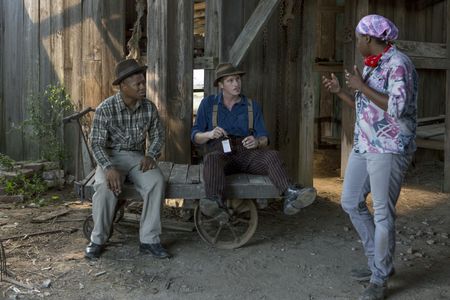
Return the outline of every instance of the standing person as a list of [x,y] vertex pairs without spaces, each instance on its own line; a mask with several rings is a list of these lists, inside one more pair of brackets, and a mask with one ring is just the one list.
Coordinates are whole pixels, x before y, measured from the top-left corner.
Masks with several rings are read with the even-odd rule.
[[[356,66],[351,74],[345,69],[345,80],[348,87],[354,91],[354,95],[341,88],[338,80],[333,73],[330,78],[323,77],[323,84],[330,92],[335,94],[347,104],[356,109],[356,118],[353,150],[350,155],[345,174],[342,196],[342,207],[349,216],[362,241],[368,262],[368,268],[352,270],[352,276],[359,280],[370,279],[370,283],[359,299],[382,299],[386,298],[387,281],[394,272],[393,261],[395,245],[395,224],[396,214],[395,207],[406,171],[416,148],[415,139],[416,125],[418,76],[410,59],[391,43],[398,38],[398,29],[390,20],[378,15],[368,15],[361,19],[356,28],[357,48],[364,58],[365,66],[362,75]],[[372,217],[366,205],[366,197],[370,191],[372,196],[374,213]]]
[[214,86],[218,86],[221,91],[218,95],[212,95],[203,99],[199,107],[195,123],[192,129],[191,140],[196,144],[207,144],[210,151],[204,158],[204,179],[206,198],[199,201],[202,212],[210,216],[219,212],[224,203],[225,176],[239,172],[262,175],[267,175],[285,198],[284,205],[284,214],[291,215],[297,213],[303,208],[313,203],[316,196],[316,190],[311,187],[301,189],[293,185],[286,172],[278,151],[267,149],[268,137],[260,107],[256,102],[241,94],[241,77],[245,72],[238,70],[230,62],[217,65]]
[[147,66],[141,66],[133,59],[128,59],[117,63],[115,70],[116,78],[112,85],[119,85],[119,92],[103,101],[96,110],[93,122],[91,136],[91,146],[97,165],[95,180],[92,211],[94,223],[94,228],[91,235],[91,241],[84,252],[87,259],[98,258],[101,254],[108,239],[110,232],[115,210],[125,177],[129,176],[143,199],[143,207],[141,216],[139,236],[140,242],[140,251],[158,258],[167,258],[171,255],[161,246],[159,236],[161,232],[160,211],[161,203],[164,198],[165,186],[164,178],[156,163],[164,142],[164,134],[155,105],[146,98],[146,87],[144,73]]

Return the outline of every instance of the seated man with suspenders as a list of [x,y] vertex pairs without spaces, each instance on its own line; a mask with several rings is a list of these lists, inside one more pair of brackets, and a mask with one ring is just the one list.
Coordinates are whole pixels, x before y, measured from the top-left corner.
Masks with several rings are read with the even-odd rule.
[[218,208],[224,206],[224,198],[225,176],[236,173],[246,173],[258,175],[267,175],[285,199],[284,204],[284,213],[291,216],[315,201],[317,191],[312,187],[300,189],[294,186],[288,176],[284,167],[278,151],[267,149],[268,141],[268,134],[266,130],[261,109],[257,103],[241,94],[241,77],[245,72],[237,70],[230,62],[217,65],[214,86],[219,86],[221,93],[204,98],[199,106],[195,123],[191,133],[191,140],[196,144],[208,144],[208,153],[204,158],[203,176],[205,187],[206,198],[199,201],[202,212],[209,215],[217,213]]

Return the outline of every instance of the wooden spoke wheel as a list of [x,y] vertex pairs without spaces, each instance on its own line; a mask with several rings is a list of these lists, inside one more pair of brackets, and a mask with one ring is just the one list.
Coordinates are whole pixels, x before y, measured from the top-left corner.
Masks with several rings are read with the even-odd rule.
[[227,210],[224,210],[212,217],[204,214],[201,210],[200,205],[197,205],[194,212],[194,221],[197,231],[202,239],[209,244],[220,249],[233,249],[241,247],[249,241],[256,231],[258,220],[257,208],[253,200],[247,199],[230,199],[226,201]]
[[[90,215],[84,220],[83,225],[83,233],[85,238],[86,238],[89,242],[91,238],[91,234],[93,230],[94,226],[93,216],[91,215]],[[116,210],[113,223],[117,223],[123,218],[125,211],[125,207],[126,206],[122,205]],[[108,238],[111,238],[113,231],[113,225],[111,225],[111,228],[110,233]]]

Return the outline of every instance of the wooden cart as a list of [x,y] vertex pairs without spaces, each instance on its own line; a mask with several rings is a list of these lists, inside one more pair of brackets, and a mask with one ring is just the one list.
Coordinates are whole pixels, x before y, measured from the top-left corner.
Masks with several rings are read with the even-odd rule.
[[[234,249],[242,246],[250,240],[257,228],[258,214],[255,199],[269,199],[279,197],[279,192],[267,176],[243,174],[236,174],[227,177],[227,184],[225,189],[226,203],[226,209],[216,217],[209,217],[203,214],[199,208],[198,200],[205,197],[202,165],[175,164],[170,162],[159,162],[158,165],[166,180],[166,198],[173,198],[184,199],[194,210],[194,221],[197,231],[203,240],[216,247],[226,249]],[[91,200],[94,192],[95,167],[89,174],[84,180],[75,182],[75,190],[81,200]],[[125,203],[124,199],[141,199],[131,182],[126,182],[122,192],[119,197],[119,203]],[[75,120],[81,129],[79,119],[84,115],[95,110],[88,108],[64,119],[65,124]],[[89,240],[93,227],[93,218],[89,215],[82,226],[85,237]],[[117,205],[115,222],[119,222],[124,214],[124,205]],[[87,139],[83,134],[83,140],[87,145]]]
[[[194,207],[194,221],[197,231],[203,240],[216,247],[224,249],[234,249],[242,246],[250,240],[257,228],[258,216],[257,207],[253,199],[279,198],[279,192],[266,176],[239,174],[227,176],[226,197],[227,210],[215,217],[208,217],[201,212],[197,201],[205,196],[202,173],[202,165],[175,164],[170,162],[159,162],[158,165],[166,180],[166,198],[180,198],[192,203],[188,207]],[[84,181],[76,183],[76,190],[81,199],[92,199],[94,180],[94,172],[92,172]],[[140,199],[139,195],[131,183],[126,183],[119,198],[128,199]],[[93,228],[93,223],[91,215],[84,223],[83,230],[86,238],[90,239],[90,234]],[[119,222],[123,215],[123,206],[116,214],[115,222]]]

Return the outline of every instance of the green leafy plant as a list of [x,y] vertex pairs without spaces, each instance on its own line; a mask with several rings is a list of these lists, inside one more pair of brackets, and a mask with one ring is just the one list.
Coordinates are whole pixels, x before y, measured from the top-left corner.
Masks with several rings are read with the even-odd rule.
[[2,153],[0,153],[0,168],[3,169],[9,170],[13,169],[15,161],[8,156]]
[[4,190],[7,195],[23,195],[26,199],[38,198],[45,192],[47,191],[47,184],[40,176],[36,174],[32,177],[28,178],[22,174],[18,174],[18,175],[12,178],[8,179],[3,179]]
[[35,95],[30,97],[27,110],[28,114],[28,118],[22,123],[25,128],[25,132],[38,142],[41,148],[40,155],[45,160],[61,162],[66,156],[64,150],[63,137],[63,131],[62,120],[65,116],[74,111],[74,106],[71,101],[62,84],[48,85],[42,94]]

